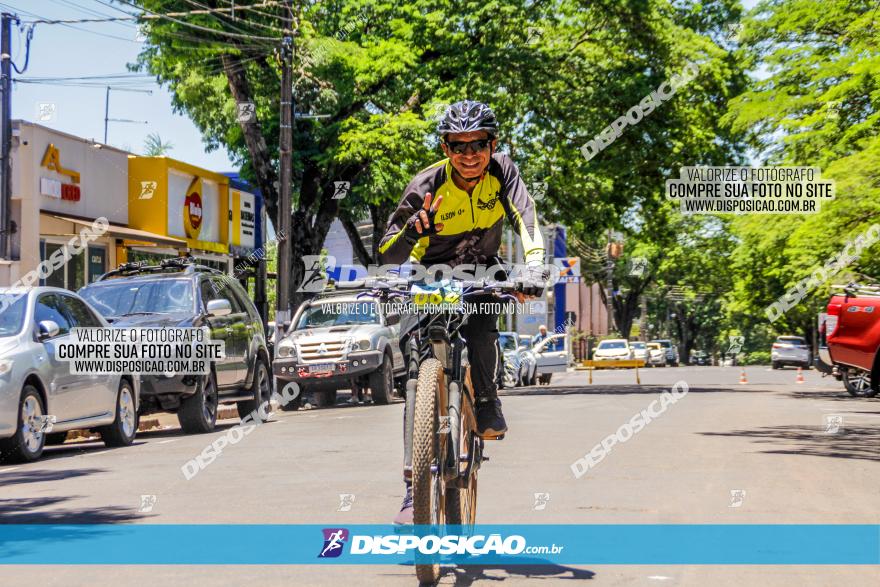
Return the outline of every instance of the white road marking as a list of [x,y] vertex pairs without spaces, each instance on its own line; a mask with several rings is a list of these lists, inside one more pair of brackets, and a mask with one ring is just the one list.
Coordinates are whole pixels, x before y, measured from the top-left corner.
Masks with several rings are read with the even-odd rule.
[[10,472],[21,468],[21,466],[15,466],[17,467],[12,467],[8,468],[0,469],[0,473],[5,472]]
[[157,444],[163,444],[175,442],[180,439],[166,439],[168,440],[163,440],[158,442]]

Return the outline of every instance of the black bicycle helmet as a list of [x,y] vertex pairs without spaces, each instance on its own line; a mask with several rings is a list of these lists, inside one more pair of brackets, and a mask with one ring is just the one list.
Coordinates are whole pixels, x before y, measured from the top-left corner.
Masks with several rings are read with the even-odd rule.
[[437,130],[441,137],[451,133],[462,133],[478,131],[486,131],[494,138],[498,132],[498,124],[495,114],[489,106],[483,103],[470,100],[463,100],[448,107],[438,125]]

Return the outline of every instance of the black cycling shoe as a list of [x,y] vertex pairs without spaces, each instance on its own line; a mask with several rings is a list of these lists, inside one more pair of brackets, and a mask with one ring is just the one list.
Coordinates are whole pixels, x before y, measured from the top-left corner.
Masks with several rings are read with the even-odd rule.
[[406,484],[406,493],[400,510],[393,520],[394,525],[413,525],[413,505],[412,488],[411,484]]
[[506,422],[501,409],[501,401],[496,398],[492,399],[488,398],[481,398],[477,400],[476,411],[477,427],[478,435],[484,439],[491,438],[498,438],[503,437],[507,430]]

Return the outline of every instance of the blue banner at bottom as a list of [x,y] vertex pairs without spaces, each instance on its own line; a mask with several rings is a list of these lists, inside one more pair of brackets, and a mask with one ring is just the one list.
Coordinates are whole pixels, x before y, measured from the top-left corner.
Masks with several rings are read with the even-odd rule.
[[471,528],[451,526],[441,529],[425,526],[403,528],[385,525],[109,525],[0,525],[0,564],[198,565],[407,564],[430,562],[461,565],[509,564],[726,565],[880,565],[880,525],[477,525]]

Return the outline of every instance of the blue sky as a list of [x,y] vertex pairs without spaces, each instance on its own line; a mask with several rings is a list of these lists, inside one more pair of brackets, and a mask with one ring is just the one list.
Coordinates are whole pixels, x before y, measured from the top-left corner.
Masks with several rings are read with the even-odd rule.
[[[86,76],[127,73],[126,64],[134,62],[143,44],[136,41],[137,31],[135,25],[127,23],[76,24],[76,29],[59,25],[37,24],[31,44],[30,62],[23,76],[15,74],[13,78]],[[224,149],[206,153],[198,130],[188,117],[172,113],[171,95],[149,78],[144,78],[134,87],[153,90],[151,95],[110,90],[110,118],[145,120],[149,124],[109,123],[108,143],[140,153],[147,135],[153,131],[174,145],[168,156],[215,171],[226,171],[234,169]],[[49,127],[82,137],[103,141],[104,123],[105,87],[99,86],[89,88],[15,83],[12,98],[12,117],[34,121]],[[100,18],[94,12],[110,16],[125,16],[112,8],[93,0],[4,0],[0,5],[3,11],[17,13],[25,21],[35,20],[32,14],[51,19]],[[13,26],[12,47],[13,62],[20,68],[24,65],[25,48],[24,37]],[[56,108],[54,121],[37,121],[38,103],[54,103]]]

